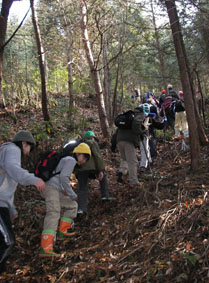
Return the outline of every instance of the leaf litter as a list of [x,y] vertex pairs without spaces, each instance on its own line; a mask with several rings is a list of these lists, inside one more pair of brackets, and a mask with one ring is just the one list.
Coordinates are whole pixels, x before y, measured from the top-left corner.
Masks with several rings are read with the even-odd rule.
[[[19,217],[15,220],[14,227],[16,238],[16,245],[8,261],[7,273],[0,276],[0,282],[128,282],[207,282],[209,278],[209,199],[208,195],[209,187],[209,175],[208,170],[209,160],[208,147],[202,147],[203,164],[197,175],[190,171],[190,154],[181,150],[180,142],[168,141],[158,143],[158,155],[149,171],[140,175],[140,186],[131,190],[126,179],[122,185],[118,183],[116,173],[119,162],[119,155],[110,152],[108,143],[102,139],[98,121],[90,128],[99,136],[108,175],[110,195],[115,197],[116,201],[103,203],[101,200],[97,181],[90,181],[88,214],[85,218],[75,223],[75,234],[70,240],[57,240],[54,248],[62,254],[62,258],[40,259],[38,254],[45,210],[44,201],[33,187],[26,188],[19,185],[16,195],[16,205],[19,211]],[[18,123],[10,127],[12,133],[30,123],[24,113],[20,113]],[[93,103],[91,108],[81,110],[89,117],[95,115],[95,109]],[[41,120],[39,112],[32,114]],[[76,191],[77,185],[75,181],[74,187]]]

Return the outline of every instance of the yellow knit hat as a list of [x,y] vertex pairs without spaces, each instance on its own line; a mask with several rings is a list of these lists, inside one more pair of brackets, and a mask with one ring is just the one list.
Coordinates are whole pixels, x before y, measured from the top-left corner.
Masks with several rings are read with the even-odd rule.
[[87,154],[91,156],[91,151],[89,146],[85,143],[80,143],[73,151],[73,153],[76,153]]

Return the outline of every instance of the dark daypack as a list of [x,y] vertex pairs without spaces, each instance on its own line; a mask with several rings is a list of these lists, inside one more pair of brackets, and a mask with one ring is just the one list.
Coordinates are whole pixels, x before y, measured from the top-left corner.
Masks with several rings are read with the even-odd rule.
[[132,127],[132,123],[135,116],[135,114],[132,110],[128,110],[130,111],[127,111],[118,115],[115,119],[115,123],[116,127],[118,127],[120,129],[131,129]]
[[73,154],[73,152],[74,148],[78,146],[81,142],[82,142],[84,141],[80,138],[76,138],[76,139],[69,140],[63,147],[63,153],[65,156],[69,155],[69,156]]
[[181,112],[185,111],[184,103],[185,102],[181,100],[177,100],[175,106],[175,112]]
[[60,173],[61,172],[55,172],[55,170],[57,166],[62,158],[67,156],[71,156],[73,153],[74,148],[79,145],[82,141],[81,139],[73,139],[75,140],[70,140],[63,148],[61,152],[57,152],[54,150],[50,150],[46,152],[41,154],[39,159],[35,167],[35,175],[45,181],[47,181],[51,178]]

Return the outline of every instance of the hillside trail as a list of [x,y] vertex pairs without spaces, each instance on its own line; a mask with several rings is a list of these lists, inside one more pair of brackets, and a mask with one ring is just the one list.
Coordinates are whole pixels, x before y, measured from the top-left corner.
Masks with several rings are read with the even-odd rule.
[[[16,238],[16,245],[8,262],[7,273],[0,276],[0,282],[140,282],[208,282],[209,274],[208,256],[209,252],[208,232],[209,201],[208,197],[209,185],[209,174],[208,170],[209,160],[208,147],[202,148],[202,168],[195,174],[190,171],[190,153],[181,150],[181,141],[158,141],[158,155],[150,169],[144,173],[139,173],[140,185],[136,188],[130,188],[126,178],[123,184],[117,183],[117,168],[119,164],[119,153],[111,153],[109,144],[102,138],[94,102],[87,99],[79,105],[83,115],[93,122],[88,127],[100,138],[99,142],[106,166],[108,176],[110,193],[116,200],[102,203],[98,180],[90,180],[89,185],[89,196],[88,213],[83,219],[75,221],[75,234],[70,240],[56,240],[55,249],[61,253],[63,257],[56,259],[40,259],[38,255],[41,234],[45,212],[45,205],[38,192],[33,188],[19,186],[16,195],[16,205],[19,211],[19,217],[15,220],[14,227]],[[22,124],[32,123],[30,119],[24,122],[25,114],[21,113],[19,117],[19,122],[11,127],[12,132],[21,128]],[[35,120],[41,113],[33,113]],[[74,189],[77,190],[77,185],[74,181]],[[59,139],[56,144],[60,144]]]

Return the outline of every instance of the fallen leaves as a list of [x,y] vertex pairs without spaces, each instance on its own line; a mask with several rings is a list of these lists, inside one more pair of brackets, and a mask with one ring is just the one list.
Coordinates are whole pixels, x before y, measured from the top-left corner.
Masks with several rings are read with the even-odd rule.
[[[209,150],[205,147],[204,152],[205,157],[202,171],[197,175],[189,173],[189,153],[183,153],[177,158],[175,154],[175,144],[171,142],[165,145],[159,145],[159,154],[152,168],[153,174],[148,172],[140,176],[141,186],[130,190],[126,177],[124,184],[118,184],[116,174],[119,158],[118,154],[111,155],[108,149],[108,141],[100,138],[103,147],[102,151],[106,164],[109,180],[110,194],[118,200],[113,203],[102,203],[100,197],[99,184],[94,181],[89,183],[89,213],[85,219],[76,222],[75,229],[76,234],[70,240],[60,240],[56,242],[55,249],[62,253],[63,257],[58,259],[39,259],[38,253],[45,209],[44,202],[34,188],[19,187],[16,197],[16,203],[20,213],[19,218],[15,220],[15,230],[17,241],[16,246],[9,260],[7,274],[0,275],[0,280],[7,280],[11,282],[67,282],[124,282],[128,283],[151,282],[207,282],[209,277],[209,266],[208,262],[209,248],[209,203],[208,192],[209,188],[208,163]],[[98,120],[92,127],[97,134],[100,130]],[[85,114],[90,116],[91,108],[82,110]],[[72,180],[73,188],[77,188],[77,182]],[[57,145],[61,142],[57,139]]]

